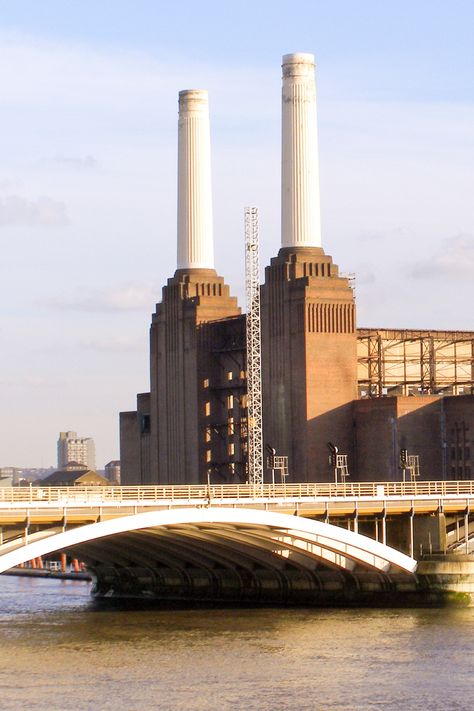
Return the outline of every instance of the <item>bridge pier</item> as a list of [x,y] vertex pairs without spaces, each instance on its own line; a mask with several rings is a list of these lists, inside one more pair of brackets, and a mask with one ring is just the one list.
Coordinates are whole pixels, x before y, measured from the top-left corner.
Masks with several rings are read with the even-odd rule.
[[187,569],[184,574],[172,569],[92,565],[88,566],[95,580],[93,595],[99,598],[131,598],[160,601],[180,601],[194,603],[332,606],[406,607],[455,605],[460,606],[474,606],[474,557],[461,554],[434,554],[419,561],[416,575],[400,573],[387,574],[360,570],[351,572],[322,569],[304,573],[290,568],[283,571],[274,571],[260,567],[250,570],[215,569],[210,576],[199,569]]
[[447,602],[451,602],[468,606],[474,606],[474,556],[460,553],[451,554],[435,554],[426,556],[419,561],[416,575],[420,590],[428,599],[432,598],[436,599],[441,593]]
[[351,572],[323,569],[305,573],[291,568],[284,571],[273,571],[267,568],[258,567],[253,570],[234,571],[230,569],[214,571],[214,579],[205,575],[198,569],[188,569],[185,578],[170,568],[157,571],[134,567],[119,569],[109,566],[97,566],[92,570],[95,580],[93,595],[98,598],[133,598],[161,602],[181,602],[219,604],[314,606],[397,606],[405,604],[420,604],[415,579],[411,576],[400,574],[391,577],[379,572],[367,571]]
[[[397,517],[387,517],[385,512],[371,520],[361,520],[359,526],[359,531],[364,534],[404,552],[417,560],[416,585],[398,578],[393,586],[393,592],[402,594],[401,603],[403,603],[403,592],[408,593],[407,601],[415,599],[417,593],[419,602],[423,604],[447,604],[451,603],[474,606],[474,556],[470,551],[470,537],[474,531],[474,521],[470,521],[470,514],[467,510],[459,514],[448,516],[440,510],[435,513],[414,516],[413,507],[408,513]],[[351,526],[349,517],[346,525]]]

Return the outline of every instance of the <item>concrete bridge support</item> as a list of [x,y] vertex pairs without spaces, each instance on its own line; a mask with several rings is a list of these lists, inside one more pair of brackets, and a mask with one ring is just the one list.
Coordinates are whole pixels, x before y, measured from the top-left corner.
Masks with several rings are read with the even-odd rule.
[[474,606],[474,557],[473,552],[474,522],[467,511],[448,515],[440,511],[435,513],[414,515],[412,511],[397,517],[383,515],[369,520],[352,516],[340,524],[352,530],[356,528],[362,533],[413,556],[418,562],[416,573],[416,587],[412,588],[408,580],[399,580],[394,589],[403,596],[402,590],[406,595],[406,600],[415,600],[414,590],[425,604],[439,604],[450,603]]

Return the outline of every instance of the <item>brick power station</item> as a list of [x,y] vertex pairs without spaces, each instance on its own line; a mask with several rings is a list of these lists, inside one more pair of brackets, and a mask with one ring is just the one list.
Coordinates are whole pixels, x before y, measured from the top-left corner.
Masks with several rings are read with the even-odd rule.
[[[353,287],[321,247],[318,154],[314,56],[297,52],[283,57],[282,124],[282,220],[281,249],[266,268],[261,294],[263,409],[264,442],[288,458],[288,482],[331,481],[335,474],[328,461],[328,442],[334,443],[347,458],[351,481],[401,480],[400,451],[418,456],[420,479],[471,479],[474,450],[474,332],[402,331],[357,328]],[[245,318],[221,276],[214,270],[209,125],[207,91],[192,90],[179,92],[178,163],[178,268],[165,287],[150,328],[150,392],[137,395],[137,411],[120,413],[122,484],[177,484],[246,482],[247,476],[247,420]]]

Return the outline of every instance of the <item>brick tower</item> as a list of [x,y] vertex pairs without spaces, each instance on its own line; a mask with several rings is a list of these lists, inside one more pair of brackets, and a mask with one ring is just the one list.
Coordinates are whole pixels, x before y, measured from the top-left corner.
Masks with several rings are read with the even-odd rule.
[[328,481],[334,476],[328,461],[327,441],[335,443],[341,453],[349,454],[349,467],[353,461],[352,404],[357,395],[355,303],[348,280],[339,276],[337,267],[321,246],[316,98],[313,55],[298,53],[283,56],[282,126],[282,224],[281,249],[266,270],[262,294],[262,314],[264,413],[265,440],[281,454],[289,455],[289,481]]
[[137,411],[121,413],[121,453],[125,483],[197,483],[204,480],[212,466],[224,459],[221,438],[212,437],[213,423],[231,420],[225,398],[215,396],[226,373],[229,390],[233,385],[228,376],[237,378],[241,371],[232,374],[227,363],[215,356],[213,343],[218,332],[214,325],[240,314],[236,299],[230,296],[228,287],[214,269],[212,215],[210,142],[208,102],[207,91],[187,90],[179,93],[178,154],[178,235],[177,270],[162,291],[162,301],[157,305],[150,329],[150,393],[143,393],[137,396]]
[[151,443],[150,478],[160,483],[196,483],[205,479],[206,462],[203,452],[203,434],[206,430],[206,420],[214,415],[206,384],[209,380],[211,364],[208,340],[204,324],[240,314],[236,299],[230,296],[228,287],[214,269],[209,116],[207,91],[190,90],[179,93],[178,156],[178,241],[177,270],[163,290],[162,300],[153,316],[150,335],[151,389],[150,395]]

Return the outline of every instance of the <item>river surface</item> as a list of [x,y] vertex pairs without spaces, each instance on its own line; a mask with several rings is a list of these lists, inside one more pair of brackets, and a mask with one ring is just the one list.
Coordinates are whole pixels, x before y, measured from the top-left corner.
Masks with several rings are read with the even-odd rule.
[[387,711],[474,711],[474,609],[412,609],[394,610],[249,608],[245,609],[138,609],[128,606],[93,602],[88,582],[34,579],[0,575],[0,711],[27,709],[37,711],[95,710],[134,711],[153,708],[168,711],[266,711],[291,710],[356,711],[380,709]]

